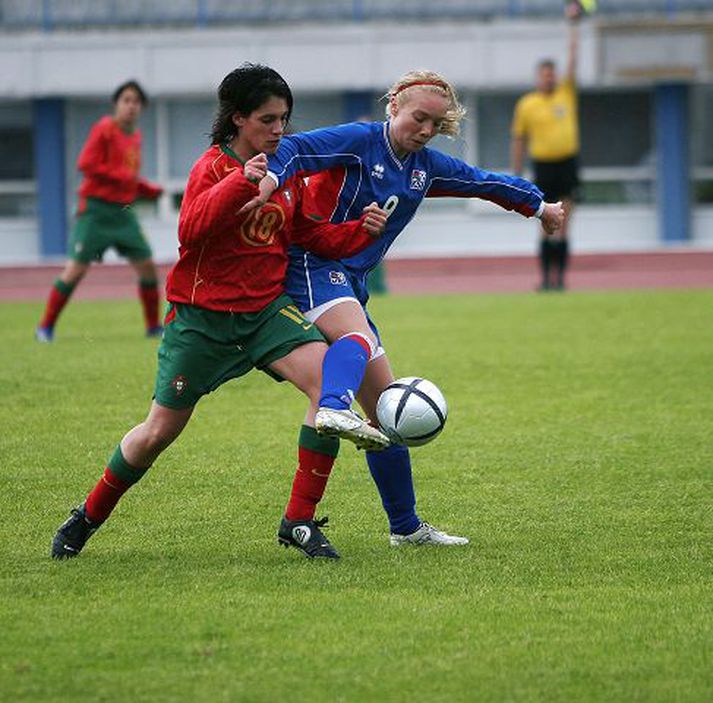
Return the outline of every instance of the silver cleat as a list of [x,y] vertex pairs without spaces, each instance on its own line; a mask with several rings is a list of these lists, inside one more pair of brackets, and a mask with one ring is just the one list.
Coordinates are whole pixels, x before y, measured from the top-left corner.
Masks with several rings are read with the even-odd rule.
[[390,445],[390,439],[379,430],[373,427],[364,419],[350,409],[340,410],[320,407],[315,416],[315,429],[319,434],[337,437],[351,441],[360,449],[371,450],[382,450]]
[[390,545],[394,547],[409,544],[418,546],[423,545],[446,546],[464,545],[469,543],[468,538],[449,535],[435,528],[426,522],[422,522],[418,529],[410,534],[406,535],[390,534]]

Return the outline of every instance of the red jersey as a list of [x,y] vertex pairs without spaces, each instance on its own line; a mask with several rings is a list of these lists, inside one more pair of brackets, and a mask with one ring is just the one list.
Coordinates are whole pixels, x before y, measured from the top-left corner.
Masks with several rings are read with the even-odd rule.
[[90,197],[124,205],[132,204],[139,197],[155,199],[162,193],[162,188],[139,177],[141,142],[141,132],[137,129],[130,133],[124,132],[112,116],[105,116],[94,124],[78,158],[77,167],[85,175],[78,191],[80,198],[80,213],[84,208],[85,198]]
[[258,187],[244,176],[242,163],[229,151],[215,145],[208,149],[192,168],[180,210],[178,233],[179,243],[179,259],[167,277],[166,296],[169,301],[189,304],[212,310],[240,313],[259,311],[283,293],[288,260],[287,249],[292,242],[325,258],[338,259],[356,254],[375,240],[362,226],[363,219],[339,224],[330,224],[311,212],[305,186],[301,178],[291,179],[275,192],[263,207],[242,215],[237,213],[245,203],[258,194]]

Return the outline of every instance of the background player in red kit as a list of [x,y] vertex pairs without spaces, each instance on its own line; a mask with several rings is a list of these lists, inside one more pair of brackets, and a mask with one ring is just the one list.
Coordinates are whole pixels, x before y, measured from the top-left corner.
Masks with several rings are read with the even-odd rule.
[[[310,404],[299,438],[299,466],[291,497],[277,536],[283,544],[296,547],[309,556],[339,557],[319,529],[324,522],[314,520],[314,508],[321,497],[338,450],[338,437],[318,435],[314,428],[315,413],[320,404],[321,366],[326,354],[340,353],[338,343],[329,350],[320,331],[305,319],[284,291],[288,244],[293,242],[332,259],[359,252],[384,230],[387,214],[375,205],[367,207],[361,219],[336,225],[314,221],[303,203],[303,181],[298,178],[287,182],[259,209],[243,214],[239,209],[259,192],[256,184],[266,175],[267,157],[279,144],[294,103],[289,86],[272,68],[247,63],[226,76],[219,88],[219,107],[212,131],[212,145],[192,167],[179,217],[179,259],[167,277],[167,299],[171,302],[158,355],[159,362],[153,401],[148,417],[124,436],[107,465],[103,475],[86,500],[59,529],[52,544],[53,558],[75,557],[95,530],[105,521],[125,491],[145,474],[158,455],[180,435],[200,398],[225,382],[257,368],[292,383],[309,397]],[[354,414],[351,428],[339,427],[339,435],[371,450],[388,445],[388,439]],[[348,395],[350,379],[346,378],[342,392]],[[330,389],[339,385],[338,379],[330,377]]]
[[162,330],[159,321],[159,302],[156,270],[150,247],[143,234],[131,205],[139,198],[156,199],[162,192],[162,188],[140,177],[141,133],[136,124],[147,101],[146,94],[136,81],[128,81],[117,88],[113,95],[114,113],[103,117],[93,126],[78,159],[78,168],[84,175],[78,191],[79,199],[76,221],[68,249],[69,261],[51,289],[44,314],[36,330],[36,339],[41,342],[52,342],[57,319],[75,288],[87,272],[92,262],[101,260],[105,251],[112,246],[129,261],[139,276],[139,295],[143,308],[147,336],[158,336]]

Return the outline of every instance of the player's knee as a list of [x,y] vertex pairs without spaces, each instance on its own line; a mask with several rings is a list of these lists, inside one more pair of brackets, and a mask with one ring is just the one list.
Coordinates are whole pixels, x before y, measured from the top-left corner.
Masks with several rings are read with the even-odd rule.
[[63,282],[70,285],[77,285],[83,278],[86,274],[89,268],[89,264],[82,264],[75,262],[73,262],[67,266],[60,277]]
[[374,340],[371,339],[370,336],[360,331],[352,331],[343,335],[338,339],[349,339],[357,343],[363,348],[367,355],[367,360],[370,360],[374,358],[377,350],[377,346]]

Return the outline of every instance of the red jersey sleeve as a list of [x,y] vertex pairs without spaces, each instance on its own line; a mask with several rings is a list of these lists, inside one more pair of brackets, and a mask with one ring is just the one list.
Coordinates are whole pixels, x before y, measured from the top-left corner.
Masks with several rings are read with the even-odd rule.
[[301,184],[298,190],[300,194],[299,201],[294,213],[291,237],[292,242],[324,258],[331,259],[338,259],[350,257],[360,252],[375,241],[374,237],[368,234],[362,225],[365,218],[348,222],[335,224],[327,221],[317,211],[307,189]]
[[162,187],[147,180],[140,178],[137,185],[137,197],[153,200],[157,199],[163,192],[163,188]]
[[87,176],[114,184],[123,184],[134,181],[136,176],[132,170],[125,166],[119,167],[111,161],[109,151],[110,136],[107,132],[106,122],[102,120],[93,125],[78,158],[77,167]]
[[245,178],[242,169],[237,169],[221,179],[214,169],[204,161],[199,161],[190,176],[180,211],[178,233],[179,243],[184,246],[190,246],[203,242],[211,233],[231,229],[235,230],[239,219],[238,212],[242,206],[259,193],[258,186]]

